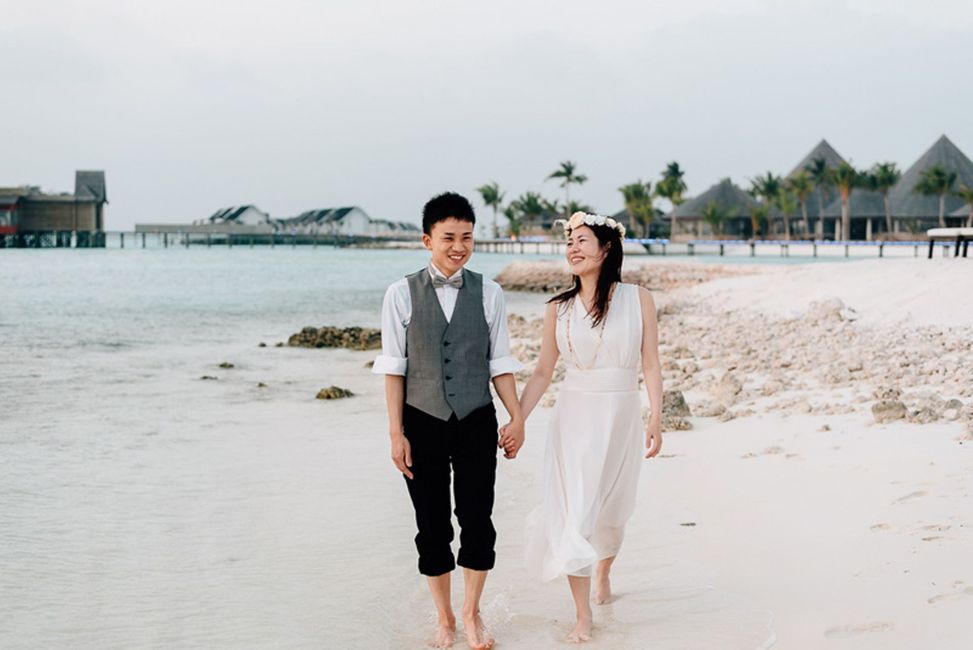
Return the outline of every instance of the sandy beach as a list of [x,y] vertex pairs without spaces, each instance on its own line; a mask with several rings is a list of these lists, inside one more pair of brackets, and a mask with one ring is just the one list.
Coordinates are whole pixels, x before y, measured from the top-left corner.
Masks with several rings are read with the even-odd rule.
[[[631,522],[615,576],[618,601],[597,610],[595,648],[887,648],[958,647],[970,638],[967,620],[973,609],[973,577],[967,555],[973,541],[973,439],[973,312],[954,296],[971,294],[973,281],[954,260],[884,260],[781,268],[734,267],[731,278],[713,279],[713,267],[663,261],[627,266],[627,272],[654,287],[659,308],[666,390],[681,390],[692,415],[673,418],[662,455],[643,466],[637,513]],[[528,442],[517,461],[502,461],[498,487],[499,565],[487,585],[485,615],[503,647],[559,647],[573,612],[565,584],[530,585],[521,575],[523,519],[536,502],[548,410],[540,407],[527,426]],[[528,366],[536,352],[538,317],[545,294],[510,294],[514,346]],[[372,415],[348,414],[349,426],[383,429],[379,383],[348,376],[366,395]],[[419,576],[411,576],[410,608],[429,624],[433,620]],[[540,276],[552,263],[524,263],[504,272],[509,276]],[[408,537],[407,502],[395,493],[397,534]],[[390,535],[388,540],[409,564],[408,545]],[[385,484],[392,469],[375,466]],[[380,457],[383,439],[368,441]],[[422,634],[399,637],[418,646]]]
[[[169,292],[153,299],[158,314],[136,306],[119,323],[126,344],[107,345],[120,335],[109,329],[103,345],[62,355],[56,337],[27,349],[7,371],[38,388],[6,405],[2,487],[18,497],[0,503],[0,647],[194,647],[381,648],[422,647],[435,619],[424,580],[416,571],[413,515],[405,487],[390,461],[382,381],[366,368],[375,351],[275,346],[306,325],[369,325],[367,305],[381,301],[376,289],[367,304],[350,294],[339,316],[314,321],[315,299],[338,295],[331,285],[301,289],[305,270],[295,266],[282,294],[250,278],[254,291],[238,301],[220,285],[194,299],[174,322]],[[617,601],[596,610],[594,648],[912,648],[964,646],[973,609],[971,411],[973,314],[957,297],[972,294],[967,262],[960,260],[879,260],[783,266],[731,265],[642,258],[630,260],[625,279],[650,285],[658,303],[666,390],[681,392],[685,403],[672,399],[662,455],[643,465],[637,506],[614,575]],[[573,607],[564,582],[534,584],[523,573],[524,519],[540,501],[540,473],[551,408],[539,407],[528,423],[527,443],[516,461],[500,460],[495,513],[499,560],[484,593],[484,617],[503,648],[558,648],[571,625]],[[510,291],[507,296],[514,350],[532,366],[545,292]],[[558,262],[519,262],[507,272],[523,285],[561,273]],[[260,265],[229,256],[203,262],[234,265],[219,277],[236,277]],[[353,391],[349,399],[315,400],[318,390],[334,385]],[[61,331],[56,318],[43,326],[52,337]],[[405,272],[417,262],[393,259]],[[229,330],[225,313],[238,314]],[[159,278],[171,272],[159,261]]]

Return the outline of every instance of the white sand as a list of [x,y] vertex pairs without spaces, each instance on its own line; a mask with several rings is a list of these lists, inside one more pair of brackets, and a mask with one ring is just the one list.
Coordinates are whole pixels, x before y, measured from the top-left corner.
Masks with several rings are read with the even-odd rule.
[[[760,399],[753,399],[755,414],[720,423],[716,418],[692,417],[693,431],[666,433],[663,455],[644,464],[637,509],[615,570],[616,603],[596,610],[595,648],[897,648],[960,647],[970,642],[969,619],[973,611],[973,504],[973,442],[966,440],[963,422],[875,424],[866,403],[842,414],[789,414],[764,410]],[[354,499],[331,502],[334,535],[321,543],[337,558],[326,584],[336,584],[342,597],[330,599],[332,615],[362,622],[358,631],[345,620],[335,641],[378,647],[418,647],[432,627],[433,611],[423,581],[414,570],[412,515],[404,487],[388,460],[380,379],[364,375],[360,366],[369,354],[327,351],[336,382],[363,393],[356,398],[322,406],[325,434],[334,440],[334,454],[324,459],[321,471],[333,475],[335,485],[354,482]],[[773,269],[755,276],[716,281],[686,290],[731,309],[754,308],[770,317],[799,314],[811,300],[837,296],[860,312],[862,327],[886,326],[891,317],[911,324],[971,325],[970,311],[951,297],[954,290],[971,288],[968,267],[950,260],[884,261]],[[528,442],[517,461],[500,460],[495,516],[499,562],[486,587],[483,613],[503,648],[558,648],[574,613],[566,583],[533,584],[522,575],[524,518],[538,502],[541,460],[550,410],[539,408],[528,424]],[[513,296],[512,311],[536,317],[543,296]],[[832,391],[812,385],[804,388],[810,402],[833,399]],[[454,582],[454,601],[458,608],[463,590]],[[348,546],[366,545],[367,551],[349,552]],[[923,290],[904,288],[917,279]]]
[[890,325],[902,321],[918,325],[957,326],[973,326],[973,270],[970,259],[929,259],[868,260],[789,266],[762,266],[758,275],[741,276],[709,282],[694,289],[694,295],[713,300],[723,308],[755,310],[780,317],[794,316],[803,312],[811,301],[836,297],[860,313],[861,323]]
[[[968,620],[973,608],[973,569],[968,556],[973,544],[973,443],[959,442],[960,426],[954,423],[919,426],[902,423],[878,426],[858,414],[834,416],[756,416],[720,423],[711,418],[691,418],[695,431],[666,433],[663,457],[645,462],[637,509],[616,567],[615,588],[620,597],[613,605],[596,609],[596,648],[759,648],[842,648],[958,647],[969,637]],[[411,512],[405,491],[386,456],[384,418],[376,393],[326,407],[336,412],[326,425],[329,436],[344,431],[320,470],[335,484],[359,475],[353,501],[329,501],[335,533],[322,541],[324,554],[334,553],[333,577],[342,597],[327,598],[339,613],[367,624],[365,635],[353,634],[346,623],[339,638],[353,646],[365,639],[376,647],[418,647],[434,621],[423,579],[414,573]],[[528,424],[528,442],[517,461],[501,460],[497,491],[498,566],[487,584],[483,610],[504,648],[558,648],[574,611],[565,583],[533,584],[522,575],[524,517],[537,502],[548,409],[541,409]],[[454,602],[459,606],[463,591],[454,583]],[[383,521],[380,534],[371,528],[378,517]],[[365,544],[364,554],[347,548]],[[350,468],[347,453],[359,459]]]

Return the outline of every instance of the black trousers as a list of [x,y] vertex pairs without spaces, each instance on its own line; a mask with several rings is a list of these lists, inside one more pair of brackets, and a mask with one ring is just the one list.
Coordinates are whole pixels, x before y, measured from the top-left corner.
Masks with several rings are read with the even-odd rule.
[[[494,567],[496,531],[491,521],[498,450],[497,418],[492,402],[458,421],[455,415],[444,421],[406,404],[403,413],[404,432],[411,446],[413,480],[405,478],[414,508],[418,530],[415,541],[419,556],[418,569],[422,575],[437,576],[452,571],[457,565],[476,570],[488,570]],[[451,470],[456,514],[460,528],[460,549],[455,563],[450,546],[452,539],[450,480]]]

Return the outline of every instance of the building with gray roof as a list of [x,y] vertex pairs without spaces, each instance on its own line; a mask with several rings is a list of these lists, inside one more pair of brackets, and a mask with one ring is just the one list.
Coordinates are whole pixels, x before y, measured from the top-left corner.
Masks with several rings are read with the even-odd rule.
[[314,233],[353,236],[366,236],[374,234],[373,221],[365,211],[356,205],[336,208],[320,208],[305,211],[294,217],[280,219],[275,222],[280,231],[310,234]]
[[[910,167],[902,175],[900,180],[890,193],[893,215],[898,218],[938,219],[939,209],[939,198],[935,196],[928,196],[914,191],[915,185],[919,182],[923,172],[937,165],[956,173],[958,177],[956,187],[963,183],[973,188],[973,162],[953,143],[944,134]],[[951,194],[946,196],[945,204],[947,216],[962,206],[965,202]]]
[[750,209],[758,204],[752,196],[735,184],[728,177],[708,188],[703,193],[684,202],[672,212],[673,223],[679,224],[680,232],[694,231],[696,236],[712,235],[711,227],[703,220],[703,213],[708,205],[713,204],[723,212],[727,218],[723,225],[723,234],[734,236],[749,236],[751,227]]
[[[806,199],[806,209],[812,231],[820,234],[823,230],[822,216],[827,218],[827,208],[838,196],[837,191],[831,185],[815,189]],[[826,139],[822,139],[789,173],[786,178],[790,179],[795,177],[802,171],[806,171],[819,159],[823,159],[829,168],[835,168],[846,161]]]
[[[894,232],[886,237],[896,238],[896,233],[902,233],[901,237],[912,238],[912,231],[921,231],[938,224],[939,196],[928,196],[915,191],[915,187],[924,172],[938,164],[947,170],[956,172],[958,177],[956,187],[963,183],[973,187],[973,162],[944,135],[939,138],[920,158],[903,173],[899,181],[889,190],[889,200]],[[851,239],[872,239],[873,234],[885,232],[885,206],[881,192],[856,187],[850,195]],[[963,224],[970,212],[963,201],[954,195],[948,194],[945,198],[947,225],[956,226]],[[841,219],[841,197],[837,197],[823,210],[827,219]]]
[[69,231],[93,233],[104,232],[104,204],[108,202],[104,171],[78,170],[76,174],[74,193],[44,193],[39,187],[30,185],[0,189],[0,226],[5,233],[50,232],[65,232]]
[[809,166],[813,165],[815,160],[822,158],[829,167],[836,167],[846,160],[831,146],[826,139],[822,139],[790,172],[786,178],[792,178],[802,171],[806,170]]

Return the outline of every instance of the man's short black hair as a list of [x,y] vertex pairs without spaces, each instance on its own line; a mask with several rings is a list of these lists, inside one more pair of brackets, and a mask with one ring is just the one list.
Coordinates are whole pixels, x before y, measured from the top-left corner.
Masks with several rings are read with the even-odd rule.
[[430,234],[434,224],[452,217],[462,221],[467,221],[475,225],[476,220],[473,208],[469,201],[461,195],[453,192],[445,192],[430,199],[424,206],[422,225],[424,234]]

